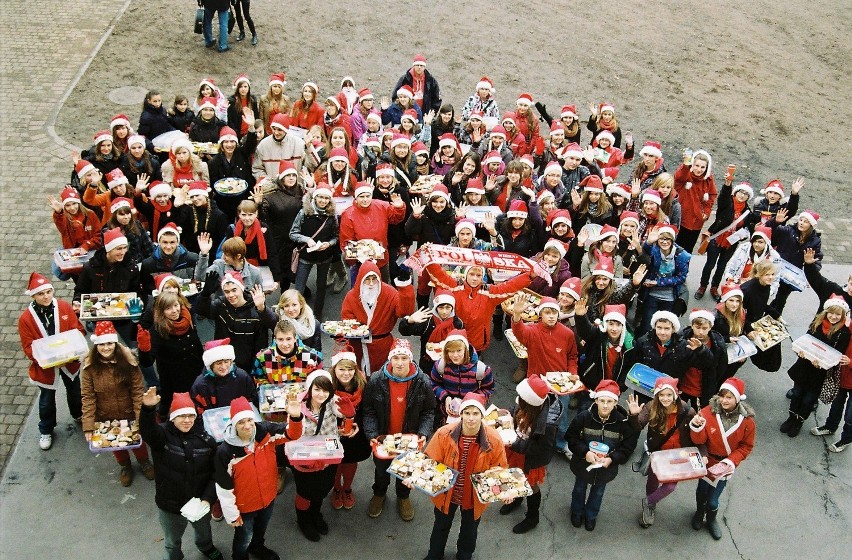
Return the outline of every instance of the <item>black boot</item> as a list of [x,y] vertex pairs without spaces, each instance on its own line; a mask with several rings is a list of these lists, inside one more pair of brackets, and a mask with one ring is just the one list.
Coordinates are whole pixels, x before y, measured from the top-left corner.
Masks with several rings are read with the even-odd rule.
[[794,418],[793,422],[787,431],[787,435],[792,438],[797,436],[800,432],[806,417],[797,414],[793,414]]
[[499,510],[499,515],[506,515],[519,508],[523,500],[522,498],[517,498],[508,504],[504,504]]
[[239,42],[245,39],[246,36],[244,31],[240,31],[240,32],[237,38],[236,39],[237,42]]
[[797,414],[790,412],[787,419],[781,424],[780,428],[780,432],[784,433],[788,433],[790,429],[796,421]]
[[721,528],[717,520],[718,509],[712,510],[708,508],[706,511],[706,524],[709,531],[714,540],[720,540],[722,536]]
[[320,539],[320,535],[314,523],[312,512],[309,510],[298,510],[297,508],[296,513],[297,525],[305,537],[312,542],[318,542]]
[[540,492],[536,492],[526,498],[527,504],[527,511],[524,519],[513,527],[513,533],[518,534],[523,534],[531,530],[537,526],[539,522],[539,511],[542,497]]
[[697,499],[696,511],[692,518],[691,523],[692,528],[697,531],[703,527],[705,514],[706,499]]
[[501,341],[504,339],[503,320],[503,314],[494,315],[492,320],[493,328],[493,336],[494,340]]
[[329,527],[323,516],[321,511],[322,501],[316,500],[318,501],[312,501],[309,510],[311,512],[314,525],[320,535],[327,535],[329,531]]

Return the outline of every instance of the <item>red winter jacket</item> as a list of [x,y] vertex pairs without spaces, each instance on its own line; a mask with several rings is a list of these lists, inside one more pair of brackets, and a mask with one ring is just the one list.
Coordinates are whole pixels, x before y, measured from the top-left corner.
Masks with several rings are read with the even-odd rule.
[[527,347],[528,359],[528,377],[535,375],[542,375],[549,371],[569,372],[573,374],[578,374],[578,352],[573,331],[558,321],[553,328],[549,328],[540,322],[530,324],[512,320],[512,331],[520,343]]
[[99,248],[102,244],[101,229],[101,222],[95,213],[91,211],[84,212],[82,205],[80,210],[74,217],[63,212],[52,212],[53,221],[62,239],[62,245],[64,249],[81,248],[87,251]]
[[294,103],[290,114],[291,120],[291,125],[299,127],[308,130],[314,125],[323,126],[323,117],[325,112],[323,106],[314,100],[311,105],[307,110],[303,110],[304,102],[301,98]]
[[702,428],[696,429],[690,424],[692,442],[700,446],[706,444],[708,449],[708,467],[723,461],[735,468],[748,457],[754,446],[756,431],[753,408],[740,401],[738,418],[728,432],[724,432],[718,415],[723,414],[718,396],[713,396],[710,401],[709,405],[701,409],[700,413],[706,421]]
[[63,370],[69,378],[73,379],[78,375],[80,367],[80,361],[71,362],[58,368],[42,369],[33,357],[32,348],[33,341],[51,335],[76,329],[85,335],[85,332],[70,304],[62,300],[54,299],[54,332],[48,333],[34,311],[33,304],[28,305],[27,309],[19,316],[18,325],[22,349],[31,362],[28,373],[32,384],[49,389],[55,389],[59,381],[56,376],[57,369]]
[[674,187],[678,195],[681,207],[681,227],[691,230],[701,230],[706,220],[702,217],[702,213],[709,218],[718,194],[715,181],[711,174],[708,178],[696,177],[690,172],[690,166],[680,165],[674,174]]
[[[345,251],[347,243],[351,240],[371,239],[379,242],[386,249],[383,258],[377,262],[379,268],[387,264],[389,259],[388,242],[388,226],[401,223],[404,219],[406,210],[404,206],[396,207],[387,202],[374,199],[367,208],[360,207],[356,202],[344,211],[340,218],[340,230],[339,241],[341,249]],[[354,260],[347,263],[354,264]]]

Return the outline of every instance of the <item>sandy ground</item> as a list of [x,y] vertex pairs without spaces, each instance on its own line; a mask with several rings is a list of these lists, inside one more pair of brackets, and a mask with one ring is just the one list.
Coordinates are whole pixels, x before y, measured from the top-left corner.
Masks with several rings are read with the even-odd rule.
[[441,86],[443,99],[461,107],[482,74],[493,78],[501,111],[512,107],[519,92],[529,91],[556,113],[563,102],[576,104],[587,119],[591,102],[613,101],[624,129],[633,131],[639,145],[646,139],[660,140],[672,171],[684,147],[707,148],[715,158],[719,172],[729,163],[738,164],[738,177],[760,186],[777,175],[788,186],[800,174],[808,179],[802,205],[836,217],[852,202],[852,191],[846,187],[845,172],[852,164],[848,131],[852,115],[852,88],[846,71],[852,62],[850,34],[852,3],[779,2],[756,0],[746,3],[721,0],[693,7],[673,0],[663,0],[626,11],[624,3],[573,2],[558,0],[529,8],[475,0],[466,3],[456,19],[460,3],[395,1],[391,10],[384,10],[384,3],[323,2],[283,4],[269,0],[252,1],[252,13],[261,41],[257,47],[231,41],[233,51],[221,54],[203,48],[202,37],[192,33],[194,3],[151,0],[132,4],[60,113],[56,131],[66,140],[87,147],[93,132],[103,128],[113,114],[126,111],[135,124],[141,106],[121,106],[107,100],[109,91],[127,84],[159,89],[169,101],[177,92],[192,96],[200,77],[212,76],[229,95],[232,77],[246,71],[254,81],[253,93],[260,95],[270,72],[285,70],[291,98],[305,80],[317,81],[323,93],[336,92],[342,75],[353,75],[357,84],[387,95],[416,52],[422,52]]

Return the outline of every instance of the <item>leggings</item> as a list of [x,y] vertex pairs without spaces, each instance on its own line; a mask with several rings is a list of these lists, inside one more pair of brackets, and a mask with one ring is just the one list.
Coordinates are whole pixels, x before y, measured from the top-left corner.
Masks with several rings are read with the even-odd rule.
[[244,33],[243,14],[252,35],[256,35],[254,24],[250,14],[250,6],[251,0],[237,0],[234,4],[237,23],[240,33]]

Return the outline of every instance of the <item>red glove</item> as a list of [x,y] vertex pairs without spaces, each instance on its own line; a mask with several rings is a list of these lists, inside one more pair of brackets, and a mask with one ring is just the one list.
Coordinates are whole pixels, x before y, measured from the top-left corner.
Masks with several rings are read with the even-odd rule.
[[356,413],[355,408],[348,396],[340,394],[337,394],[337,407],[340,413],[346,418],[354,418]]
[[142,352],[151,352],[151,340],[149,331],[145,329],[140,325],[138,325],[137,330],[137,341],[138,349]]

